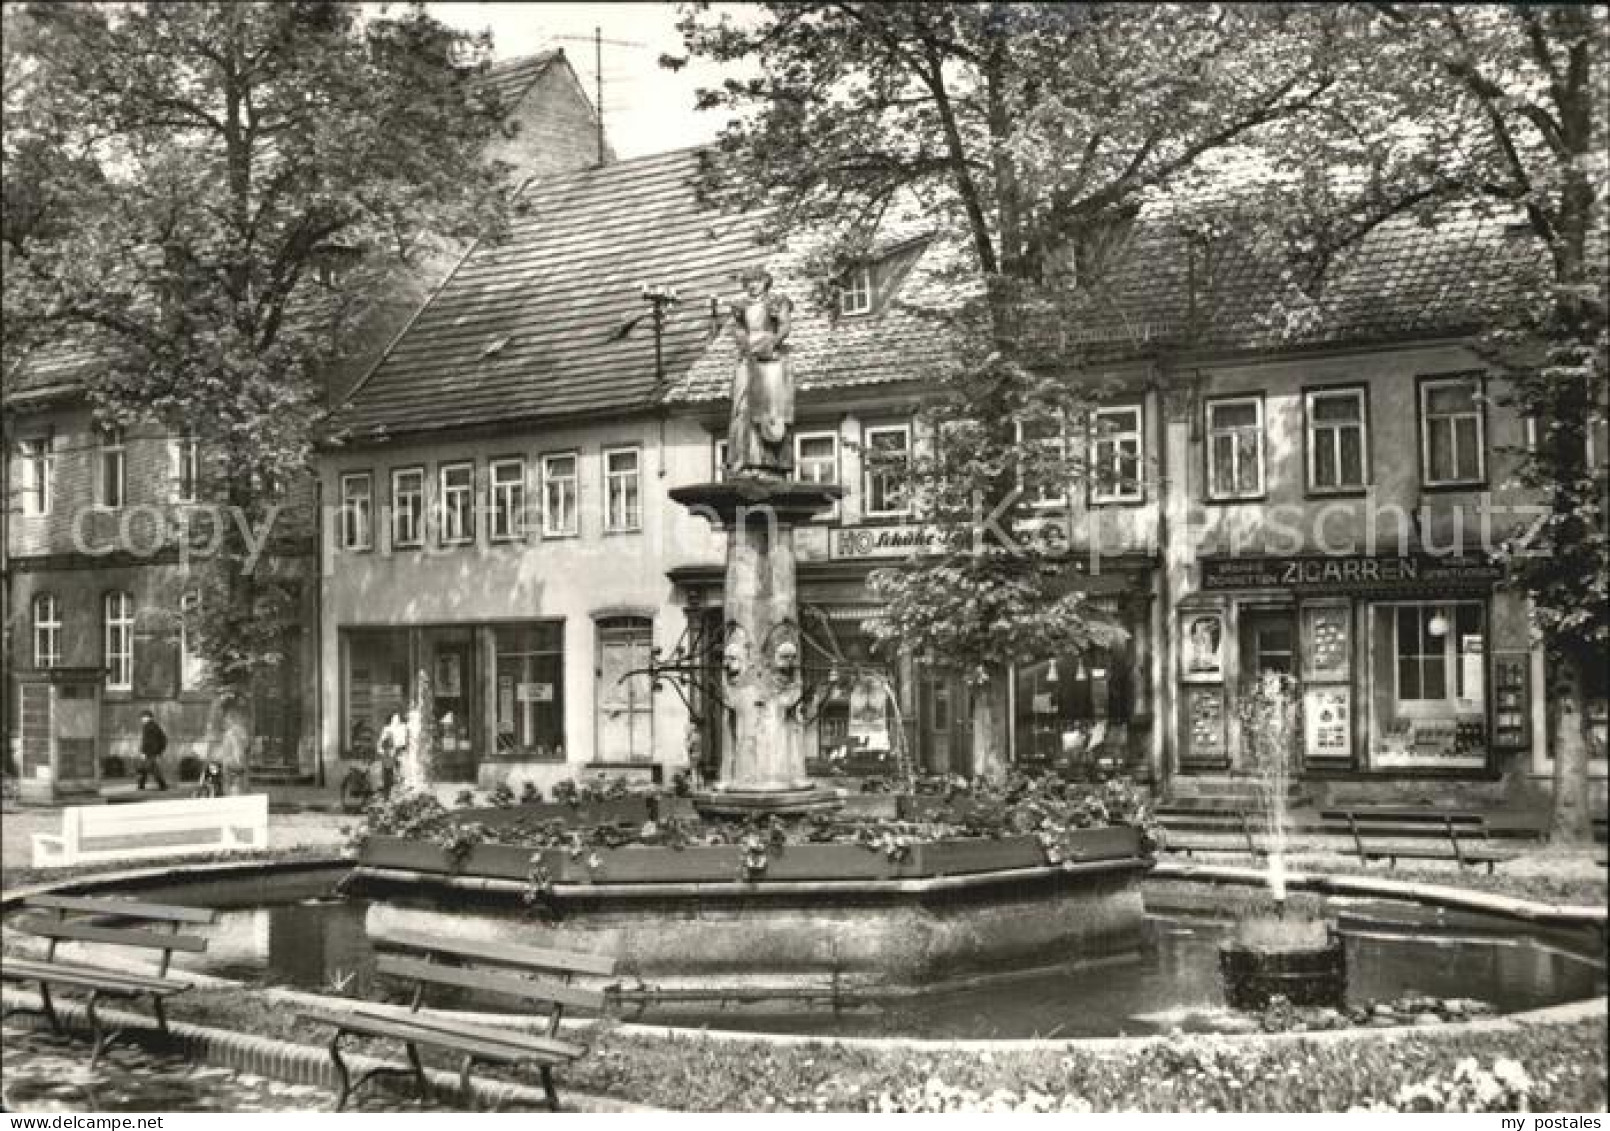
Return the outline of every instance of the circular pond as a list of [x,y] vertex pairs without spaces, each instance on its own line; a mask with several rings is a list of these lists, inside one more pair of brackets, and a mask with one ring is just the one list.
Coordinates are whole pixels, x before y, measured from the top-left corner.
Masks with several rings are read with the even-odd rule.
[[[1231,922],[1203,907],[1214,901],[1179,897],[1177,885],[1145,885],[1147,913],[1132,947],[1074,965],[1007,972],[895,994],[819,993],[788,999],[734,994],[703,1000],[683,987],[668,995],[627,976],[622,977],[624,1021],[833,1036],[892,1036],[946,1038],[1102,1037],[1217,1028],[1225,1012],[1216,951]],[[1332,899],[1325,901],[1325,912],[1336,917],[1346,946],[1350,1002],[1360,1004],[1412,995],[1480,1000],[1500,1012],[1525,1010],[1605,993],[1605,967],[1594,932],[1530,932],[1507,920],[1398,902]],[[223,907],[206,955],[180,956],[180,965],[214,974],[328,993],[374,994],[373,957],[366,929],[371,901],[332,895],[338,873],[326,870],[253,880],[170,885],[140,893],[148,898]],[[499,1001],[464,998],[438,1003],[464,1009],[498,1009]]]

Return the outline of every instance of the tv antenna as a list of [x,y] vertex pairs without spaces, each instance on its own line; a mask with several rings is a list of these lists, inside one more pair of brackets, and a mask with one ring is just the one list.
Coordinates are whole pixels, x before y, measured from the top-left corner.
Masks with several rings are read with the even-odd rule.
[[592,37],[570,36],[556,36],[551,38],[559,42],[593,43],[595,59],[595,103],[597,164],[605,164],[604,107],[602,65],[602,47],[607,44],[616,47],[647,49],[650,45],[642,42],[602,38],[601,28],[596,26]]

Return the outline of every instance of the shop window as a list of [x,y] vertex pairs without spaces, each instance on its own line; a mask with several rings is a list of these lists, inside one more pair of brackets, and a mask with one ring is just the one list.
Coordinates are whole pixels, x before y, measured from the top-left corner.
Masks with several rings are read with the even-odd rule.
[[1478,375],[1423,380],[1419,386],[1423,483],[1428,486],[1479,484],[1485,480],[1484,449],[1484,422],[1481,401],[1481,381]]
[[126,592],[110,592],[103,596],[104,664],[106,671],[106,685],[109,690],[132,690],[133,669],[134,604],[132,595]]
[[496,745],[499,758],[516,760],[565,761],[563,623],[555,621],[497,627],[495,672],[496,694]]
[[35,597],[32,604],[33,641],[34,645],[34,668],[43,669],[59,666],[61,662],[61,644],[62,626],[60,602],[53,594],[40,594]]
[[647,762],[653,759],[653,723],[652,682],[646,671],[652,646],[652,621],[644,617],[625,616],[600,618],[597,623],[597,685],[595,695],[598,713],[597,738],[597,759],[602,762]]
[[199,591],[193,590],[181,595],[179,624],[180,640],[180,685],[182,690],[196,690],[202,688],[206,681],[206,665],[199,647],[199,635],[196,622],[201,610],[201,595]]
[[1312,390],[1306,394],[1308,477],[1309,490],[1318,493],[1361,489],[1366,485],[1368,453],[1365,391],[1361,389]]
[[53,494],[53,462],[50,439],[42,437],[19,440],[20,468],[19,488],[21,496],[22,514],[26,517],[40,517],[50,514]]
[[1263,405],[1261,397],[1245,397],[1211,402],[1206,406],[1208,438],[1208,480],[1210,497],[1214,499],[1256,498],[1264,492]]
[[126,454],[124,429],[115,427],[102,430],[98,452],[97,504],[104,508],[114,509],[124,506],[126,495]]
[[1098,408],[1093,415],[1091,446],[1092,501],[1098,503],[1141,502],[1144,498],[1142,464],[1144,452],[1141,407]]
[[865,514],[869,517],[893,517],[909,514],[908,468],[911,455],[911,430],[908,424],[870,426],[865,429]]
[[373,480],[369,472],[344,474],[341,478],[341,545],[344,550],[368,550],[372,544],[372,518]]
[[1127,758],[1127,729],[1132,709],[1130,673],[1126,654],[1122,649],[1059,657],[1016,668],[1015,750],[1018,762],[1088,768],[1103,758]]
[[409,643],[407,629],[347,630],[343,635],[346,656],[345,677],[342,700],[344,719],[345,752],[350,756],[366,756],[374,753],[379,735],[395,713],[406,721],[409,701]]
[[1296,675],[1295,627],[1292,612],[1283,610],[1273,611],[1247,609],[1242,612],[1240,628],[1242,646],[1241,657],[1241,673],[1244,678],[1256,678],[1268,673]]
[[628,532],[640,530],[642,523],[640,462],[640,450],[635,447],[604,450],[603,454],[605,483],[605,531],[610,532]]
[[569,537],[578,534],[578,504],[577,457],[573,454],[556,454],[542,457],[543,494],[543,537]]
[[522,458],[492,460],[489,469],[491,504],[491,538],[495,541],[508,541],[521,539],[525,532],[525,464]]
[[440,541],[443,546],[473,543],[475,536],[474,509],[474,464],[467,462],[442,465],[439,470]]
[[393,470],[391,480],[391,543],[394,548],[417,548],[423,545],[424,485],[424,470],[419,468]]
[[1479,768],[1486,763],[1487,741],[1485,697],[1487,647],[1483,605],[1477,602],[1382,604],[1373,607],[1372,647],[1375,655],[1373,692],[1377,717],[1375,765]]

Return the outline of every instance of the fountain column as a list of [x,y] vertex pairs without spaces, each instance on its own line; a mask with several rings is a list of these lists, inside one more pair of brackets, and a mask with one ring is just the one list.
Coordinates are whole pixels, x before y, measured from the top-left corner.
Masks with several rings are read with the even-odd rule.
[[803,691],[793,543],[793,527],[830,508],[843,492],[839,486],[799,482],[792,478],[794,390],[788,343],[792,307],[789,299],[772,291],[772,279],[763,269],[744,273],[745,294],[730,304],[732,335],[738,352],[732,386],[725,479],[671,490],[673,499],[719,524],[727,535],[722,686],[725,746],[716,787],[694,799],[700,809],[719,813],[800,812],[838,804],[837,792],[812,786],[805,772],[803,722],[798,711]]

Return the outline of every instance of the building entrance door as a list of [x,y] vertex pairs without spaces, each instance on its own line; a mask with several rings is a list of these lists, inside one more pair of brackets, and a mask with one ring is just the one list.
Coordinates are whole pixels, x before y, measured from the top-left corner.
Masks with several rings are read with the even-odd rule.
[[434,678],[432,688],[436,728],[435,774],[442,781],[474,781],[477,775],[477,761],[473,733],[477,719],[474,692],[479,682],[472,639],[467,631],[434,642]]

